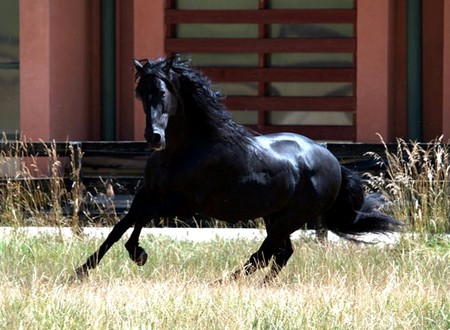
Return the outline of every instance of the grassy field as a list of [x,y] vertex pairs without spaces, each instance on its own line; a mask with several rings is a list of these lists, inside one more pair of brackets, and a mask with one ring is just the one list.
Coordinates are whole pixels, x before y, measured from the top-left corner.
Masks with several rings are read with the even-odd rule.
[[72,280],[72,271],[101,242],[95,239],[46,237],[31,238],[16,234],[0,239],[0,328],[11,329],[122,329],[126,328],[155,329],[450,329],[450,242],[438,240],[421,243],[405,241],[395,246],[385,247],[338,243],[323,245],[307,239],[295,242],[296,253],[275,283],[267,286],[260,285],[265,271],[235,282],[213,284],[214,280],[220,278],[242,263],[259,245],[258,241],[218,240],[208,243],[195,243],[165,239],[156,237],[141,240],[149,254],[149,261],[144,267],[138,268],[128,258],[122,241],[115,245],[88,279],[82,282]]
[[[122,242],[114,246],[86,281],[80,282],[73,279],[73,272],[101,242],[96,239],[49,236],[33,238],[17,233],[0,238],[0,329],[450,329],[450,243],[448,238],[439,239],[450,230],[449,184],[450,180],[449,146],[440,139],[424,150],[418,143],[408,144],[399,140],[397,154],[386,154],[388,160],[387,175],[369,176],[370,186],[377,191],[382,191],[389,201],[388,211],[407,224],[407,231],[414,240],[403,239],[396,245],[383,247],[350,243],[319,244],[312,239],[295,240],[296,252],[277,280],[269,286],[261,286],[264,271],[238,281],[213,284],[216,279],[222,278],[244,262],[259,246],[259,241],[222,240],[206,243],[194,243],[155,237],[140,240],[150,257],[143,268],[136,267],[128,257]],[[21,172],[6,178],[6,183],[0,186],[0,222],[6,226],[44,225],[57,227],[70,226],[75,231],[79,228],[78,211],[83,197],[79,183],[67,190],[61,176],[62,166],[53,145],[47,149],[51,194],[46,193],[39,179],[42,173],[35,173],[37,161],[31,157],[31,165],[21,164]],[[6,170],[17,159],[17,152],[27,147],[19,141],[10,153],[0,153],[0,165]],[[76,150],[71,150],[72,177],[77,184],[79,173],[73,161]],[[63,216],[63,205],[73,205],[72,217]]]

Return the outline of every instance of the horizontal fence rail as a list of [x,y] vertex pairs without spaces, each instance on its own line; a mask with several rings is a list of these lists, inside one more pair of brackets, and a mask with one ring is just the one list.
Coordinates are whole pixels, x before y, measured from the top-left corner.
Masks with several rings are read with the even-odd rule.
[[[131,141],[115,142],[85,142],[76,141],[72,142],[36,142],[19,144],[14,142],[0,143],[0,156],[4,158],[13,157],[48,157],[49,150],[55,150],[58,157],[70,157],[69,145],[75,149],[79,148],[81,152],[81,156],[79,160],[79,165],[83,172],[92,176],[96,176],[96,172],[101,173],[98,175],[105,175],[113,176],[115,172],[122,174],[126,174],[132,172],[135,176],[135,166],[130,166],[129,161],[137,160],[139,166],[138,175],[141,179],[144,170],[145,162],[152,152],[148,147],[147,142],[135,142]],[[366,153],[370,152],[375,153],[383,157],[386,150],[384,145],[379,143],[333,143],[323,142],[322,145],[333,153],[341,163],[344,163],[358,171],[365,171],[367,167],[359,167],[359,162],[369,163],[373,164],[374,168],[379,168],[375,161],[371,156]],[[395,153],[397,149],[397,144],[387,144],[389,152]]]
[[166,24],[195,23],[199,24],[204,23],[241,24],[265,24],[282,23],[287,24],[300,23],[304,24],[325,23],[353,23],[356,19],[356,9],[332,9],[328,10],[324,9],[297,9],[293,10],[291,9],[249,10],[194,10],[167,9],[166,12]]
[[[70,142],[45,142],[23,143],[14,142],[0,143],[0,163],[10,158],[20,158],[33,157],[42,158],[49,157],[49,152],[57,156],[62,167],[72,160],[69,145],[74,151],[80,150],[79,157],[75,159],[75,165],[80,172],[76,182],[84,187],[84,210],[94,213],[92,205],[100,205],[105,208],[113,208],[115,216],[126,213],[137,190],[143,183],[143,174],[146,160],[152,153],[145,142],[92,142],[72,141]],[[323,142],[322,145],[331,151],[343,165],[362,174],[368,172],[377,174],[385,170],[383,164],[367,153],[375,153],[386,163],[386,148],[389,153],[395,154],[398,149],[398,144],[390,144],[384,145],[380,143],[373,144],[363,143],[331,143]],[[180,219],[182,226],[210,226],[212,220],[200,218],[193,219]],[[151,224],[157,226],[176,226],[181,225],[173,219],[165,219],[164,221]],[[64,181],[69,192],[73,184],[73,175],[69,172],[64,172]],[[6,180],[15,180],[20,181],[20,174],[7,177],[0,176],[0,186],[5,184]],[[67,215],[72,215],[71,205],[67,205]],[[105,191],[107,184],[112,190],[113,194],[109,194]],[[425,149],[433,144],[420,144]],[[41,175],[38,180],[44,181],[45,177]],[[248,226],[241,222],[238,226]],[[270,132],[270,126],[266,129]],[[50,176],[46,179],[51,180]]]

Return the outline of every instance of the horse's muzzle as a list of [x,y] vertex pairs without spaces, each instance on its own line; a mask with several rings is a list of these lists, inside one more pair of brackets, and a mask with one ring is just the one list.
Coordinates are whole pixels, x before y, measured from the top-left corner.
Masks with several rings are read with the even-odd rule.
[[146,134],[145,137],[148,144],[150,148],[156,151],[159,151],[165,149],[165,139],[163,135],[157,132],[153,132],[152,134]]

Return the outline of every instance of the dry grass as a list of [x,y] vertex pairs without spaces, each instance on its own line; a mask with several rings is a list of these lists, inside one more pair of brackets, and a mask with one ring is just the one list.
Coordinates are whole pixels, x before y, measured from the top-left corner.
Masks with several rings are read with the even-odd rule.
[[90,278],[83,282],[75,282],[70,279],[74,267],[100,242],[96,240],[73,239],[65,241],[54,237],[28,238],[16,234],[0,241],[0,328],[53,329],[112,329],[135,328],[174,329],[396,329],[448,329],[450,325],[450,242],[442,241],[427,245],[405,242],[401,245],[386,248],[351,244],[320,245],[313,240],[295,241],[296,253],[277,281],[269,286],[260,286],[264,271],[238,281],[221,284],[211,284],[214,280],[231,271],[245,260],[260,242],[232,240],[215,241],[210,243],[194,243],[158,238],[145,239],[142,243],[150,254],[149,263],[140,269],[130,261],[121,242],[112,248],[97,270],[93,271]]
[[[80,180],[81,173],[82,149],[67,142],[64,155],[58,154],[55,141],[48,143],[41,141],[43,154],[39,155],[34,152],[29,152],[33,145],[25,140],[8,141],[4,135],[0,142],[10,145],[7,151],[0,151],[0,224],[4,226],[54,226],[58,227],[69,226],[77,233],[81,224],[79,217],[82,212],[85,220],[85,224],[93,222],[88,213],[80,209],[86,198],[87,194]],[[91,205],[90,210],[100,214],[100,218],[105,212],[103,205]],[[72,186],[67,186],[69,181]],[[114,211],[115,221],[117,219]]]
[[[378,176],[369,176],[369,182],[375,190],[382,191],[391,203],[390,209],[396,218],[409,223],[407,230],[415,232],[426,238],[427,236],[440,235],[450,232],[450,146],[441,137],[424,146],[416,142],[408,143],[401,139],[397,140],[397,153],[390,153],[385,143],[386,149],[385,155],[387,172]],[[377,160],[383,161],[381,155],[372,154]]]
[[[73,270],[101,243],[97,240],[78,238],[48,237],[30,238],[17,233],[0,239],[0,328],[25,329],[109,329],[138,328],[173,329],[415,329],[450,329],[450,242],[439,235],[449,230],[448,146],[438,140],[427,149],[400,140],[396,155],[388,154],[388,177],[372,177],[372,185],[385,193],[392,202],[392,210],[397,218],[411,221],[411,228],[425,236],[427,240],[403,240],[398,245],[384,248],[351,244],[318,244],[313,240],[295,241],[296,253],[275,283],[261,287],[264,271],[238,281],[212,286],[214,280],[232,271],[254,252],[260,243],[235,240],[206,243],[194,243],[157,238],[141,240],[149,253],[149,262],[142,268],[135,266],[128,258],[122,242],[114,246],[88,280],[81,282],[72,281]],[[18,141],[15,148],[1,157],[2,166],[15,166],[14,175],[5,178],[5,185],[0,188],[0,220],[4,224],[19,226],[30,224],[77,225],[76,217],[64,218],[62,205],[79,205],[82,187],[72,187],[71,192],[63,185],[61,161],[53,151],[54,146],[47,150],[48,172],[44,175],[37,171],[39,160],[16,152],[25,149]],[[53,180],[50,194],[40,182],[41,176]]]
[[[73,161],[69,161],[67,170],[56,151],[55,141],[49,145],[42,143],[46,157],[39,157],[28,153],[29,145],[26,141],[15,141],[10,143],[11,147],[6,151],[0,152],[0,166],[2,170],[2,182],[0,186],[0,222],[4,225],[20,226],[27,225],[44,225],[57,226],[68,225],[77,226],[76,218],[68,218],[64,216],[63,205],[71,205],[79,203],[79,187],[75,186],[74,189],[68,189],[64,182],[64,171],[70,172],[74,180],[79,182],[79,169],[75,168]],[[67,145],[72,158],[77,153],[81,154],[81,150],[76,150],[71,146]],[[9,143],[4,136],[2,143]],[[76,204],[73,210],[77,209]]]

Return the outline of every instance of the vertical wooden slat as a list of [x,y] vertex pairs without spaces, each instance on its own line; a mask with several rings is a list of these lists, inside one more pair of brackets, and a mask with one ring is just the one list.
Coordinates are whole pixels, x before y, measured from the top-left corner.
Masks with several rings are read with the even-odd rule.
[[[356,76],[354,77],[352,88],[352,96],[356,98],[357,91],[357,87]],[[357,15],[354,20],[353,27],[353,36],[356,40],[357,32],[358,34],[357,27]],[[356,126],[357,120],[357,113],[356,108],[355,108],[352,115],[353,125]],[[355,50],[352,57],[353,59],[353,67],[356,67],[357,59],[357,51]],[[353,8],[356,13],[358,4],[358,0],[354,0],[354,3]]]
[[[267,26],[265,23],[261,22],[258,27],[258,37],[261,39],[266,39],[268,36]],[[258,95],[263,97],[267,95],[268,82],[258,82]],[[261,69],[265,68],[267,60],[267,54],[262,52],[258,54],[258,67]],[[267,113],[264,111],[258,111],[258,126],[263,127],[267,122]],[[259,0],[259,10],[266,10],[267,6],[267,0]]]
[[[168,38],[175,38],[176,36],[176,25],[174,24],[170,24],[166,23],[166,36],[165,40],[167,41]],[[175,0],[165,0],[166,7],[166,11],[169,9],[175,9]],[[167,46],[165,45],[166,52],[166,56],[170,56],[173,55],[173,52],[169,51],[167,51]]]

